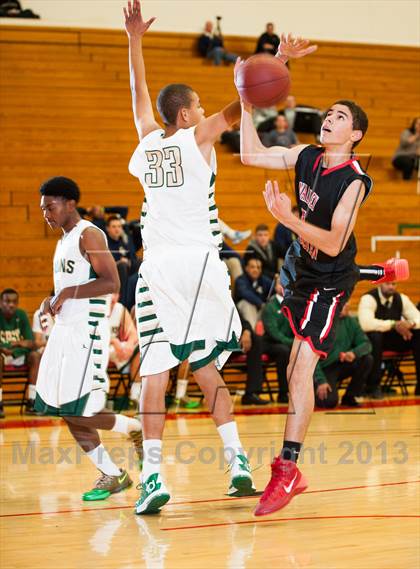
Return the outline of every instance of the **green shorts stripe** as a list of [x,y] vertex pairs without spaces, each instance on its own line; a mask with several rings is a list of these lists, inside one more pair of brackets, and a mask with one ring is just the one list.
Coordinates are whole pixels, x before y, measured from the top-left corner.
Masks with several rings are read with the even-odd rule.
[[148,321],[153,320],[157,318],[157,316],[156,314],[153,314],[145,316],[139,318],[138,321],[139,323]]
[[140,337],[145,337],[157,334],[163,332],[163,329],[160,327],[158,328],[142,332],[140,332]]

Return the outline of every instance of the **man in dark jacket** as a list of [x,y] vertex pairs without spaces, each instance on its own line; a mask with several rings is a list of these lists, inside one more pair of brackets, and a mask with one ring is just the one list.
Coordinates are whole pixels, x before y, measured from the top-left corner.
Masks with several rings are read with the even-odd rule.
[[256,258],[260,260],[262,264],[262,270],[263,274],[271,279],[279,272],[281,252],[275,242],[270,239],[269,229],[267,225],[263,224],[259,224],[256,228],[255,232],[255,236],[250,242],[245,252],[244,257],[245,262],[250,257]]
[[373,358],[371,354],[372,348],[370,341],[362,330],[357,319],[350,316],[347,302],[341,312],[334,345],[327,358],[318,362],[314,374],[316,406],[326,408],[335,408],[338,403],[338,395],[337,384],[341,380],[351,377],[350,382],[341,400],[341,405],[353,407],[359,406],[356,397],[361,395],[366,381],[373,364]]
[[271,281],[262,274],[261,262],[259,259],[248,257],[245,263],[245,273],[236,279],[235,286],[235,301],[242,318],[250,323],[253,330],[255,330],[255,326],[260,316],[261,310],[263,306],[268,299],[271,289]]
[[255,53],[267,53],[272,55],[276,54],[280,43],[280,39],[278,35],[274,33],[274,23],[266,23],[266,31],[258,39]]

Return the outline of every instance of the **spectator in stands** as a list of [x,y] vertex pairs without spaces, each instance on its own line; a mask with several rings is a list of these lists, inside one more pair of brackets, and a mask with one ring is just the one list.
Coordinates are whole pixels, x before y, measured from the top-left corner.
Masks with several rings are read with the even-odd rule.
[[34,404],[36,393],[35,387],[37,378],[40,359],[40,354],[35,350],[34,339],[29,320],[26,312],[18,307],[19,297],[18,293],[13,289],[9,288],[2,291],[0,295],[0,416],[4,416],[1,385],[2,386],[3,371],[5,366],[21,367],[28,366],[29,387],[28,398],[26,408],[26,413],[30,414],[34,414]]
[[260,397],[259,394],[261,392],[263,380],[263,366],[262,362],[263,346],[262,337],[256,334],[252,326],[248,321],[241,318],[242,326],[242,333],[239,342],[243,351],[247,357],[246,363],[247,369],[247,374],[245,392],[240,402],[245,405],[265,405],[269,402]]
[[254,331],[262,309],[269,296],[271,288],[271,280],[262,274],[262,265],[260,259],[254,257],[248,256],[245,262],[245,273],[237,278],[235,285],[235,300],[239,312],[242,318],[248,322]]
[[280,39],[278,35],[274,31],[274,23],[266,23],[266,30],[258,39],[256,48],[255,53],[265,53],[275,55],[277,52],[278,47],[280,43]]
[[278,146],[291,147],[299,143],[296,135],[293,130],[289,127],[288,123],[284,115],[279,114],[275,120],[273,129],[266,133],[260,134],[262,143],[267,147]]
[[221,17],[217,17],[217,25],[215,34],[213,31],[213,24],[210,20],[205,23],[204,32],[198,39],[198,49],[201,56],[211,59],[216,66],[220,66],[222,62],[231,63],[236,63],[237,55],[228,52],[224,47],[224,42],[220,26]]
[[280,261],[282,258],[280,249],[275,242],[270,239],[269,229],[267,225],[263,224],[259,224],[256,228],[255,232],[255,236],[250,242],[245,252],[244,257],[245,261],[249,257],[257,258],[261,261],[263,274],[271,279],[279,272],[280,265]]
[[420,117],[416,117],[413,121],[410,127],[403,131],[400,137],[400,144],[395,153],[392,162],[393,166],[398,170],[402,171],[404,180],[410,180],[414,170],[419,168],[420,144]]
[[254,125],[258,132],[258,133],[267,132],[272,129],[276,119],[278,115],[278,110],[276,106],[273,106],[265,108],[260,108],[254,107],[252,112],[253,120]]
[[[42,310],[38,309],[34,312],[33,319],[32,330],[34,337],[34,341],[35,347],[40,354],[42,354],[44,350],[53,327],[55,322],[53,316],[49,313],[40,315]],[[53,289],[50,293],[50,297],[53,297],[55,293]]]
[[17,0],[0,0],[0,17],[18,18],[33,19],[38,19],[41,17],[29,9],[23,9],[19,1]]
[[138,270],[140,263],[135,254],[131,238],[124,231],[122,221],[117,215],[111,215],[106,222],[106,230],[108,246],[117,265],[121,285],[120,296],[121,302],[126,306],[127,283],[129,276]]
[[[289,247],[293,241],[296,237],[291,231],[290,229],[285,226],[281,223],[278,223],[275,229],[274,236],[274,241],[279,251],[280,257],[284,258]],[[296,205],[292,207],[292,213],[297,217],[299,217],[299,209]]]
[[[241,275],[243,274],[242,260],[239,254],[232,248],[231,248],[224,239],[220,253],[220,258],[226,263],[233,283]],[[219,226],[224,238],[229,238],[233,244],[238,244],[249,237],[251,234],[251,230],[240,231],[233,229],[222,220],[219,218]]]
[[390,351],[401,352],[412,351],[415,359],[417,382],[415,394],[420,396],[420,312],[407,296],[396,291],[396,283],[382,283],[377,287],[361,297],[358,310],[358,316],[361,327],[367,334],[372,344],[373,366],[366,384],[366,393],[372,397],[379,399],[383,397],[380,385],[382,373],[381,369],[382,355],[383,351]]
[[237,124],[232,126],[221,135],[221,141],[220,139],[221,144],[226,144],[234,154],[240,154],[240,126],[238,122]]
[[262,319],[264,327],[264,352],[268,354],[276,363],[279,389],[278,398],[278,402],[284,403],[288,403],[288,393],[287,368],[294,337],[288,320],[281,311],[281,305],[283,301],[283,291],[278,279],[276,279],[275,294],[265,306],[262,312]]
[[362,393],[365,383],[373,365],[372,348],[370,341],[362,330],[356,318],[350,316],[348,302],[342,308],[338,324],[335,342],[332,350],[324,360],[320,360],[316,366],[314,375],[315,389],[315,398],[316,406],[324,408],[335,408],[338,404],[338,391],[337,386],[339,381],[350,377],[351,379],[341,400],[341,405],[353,407],[359,407],[357,399]]
[[[118,293],[111,295],[111,311],[109,319],[110,331],[110,345],[109,358],[110,362],[114,364],[117,369],[121,371],[128,371],[128,364],[134,354],[135,350],[138,345],[138,340],[136,328],[128,310],[122,304],[118,302]],[[136,365],[129,367],[133,377],[139,370],[130,368]]]

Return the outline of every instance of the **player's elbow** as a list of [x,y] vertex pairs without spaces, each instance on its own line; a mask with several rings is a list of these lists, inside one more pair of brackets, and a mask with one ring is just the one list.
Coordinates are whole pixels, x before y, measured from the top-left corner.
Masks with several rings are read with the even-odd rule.
[[241,161],[243,165],[250,166],[258,166],[258,156],[255,154],[248,153],[241,150]]
[[113,278],[110,283],[110,289],[111,287],[110,293],[113,294],[118,294],[120,291],[120,280],[118,276],[116,277],[118,278]]

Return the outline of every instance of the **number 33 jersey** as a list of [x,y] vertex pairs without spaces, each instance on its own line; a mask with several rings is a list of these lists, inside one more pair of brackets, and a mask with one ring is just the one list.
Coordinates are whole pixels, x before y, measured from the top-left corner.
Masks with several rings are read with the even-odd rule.
[[129,166],[130,173],[139,179],[144,189],[145,195],[141,213],[141,229],[146,256],[159,247],[183,246],[194,247],[220,247],[222,239],[218,221],[218,213],[215,201],[216,153],[212,149],[211,166],[207,163],[195,140],[195,127],[187,129],[180,129],[173,135],[166,138],[164,130],[160,129],[153,131],[143,138],[133,154]]

